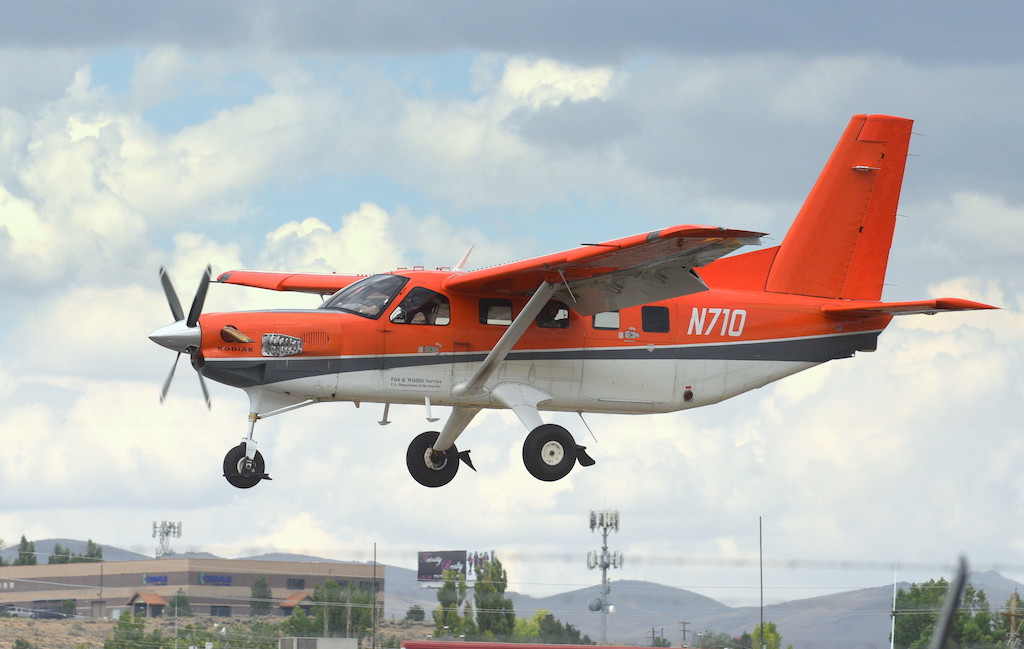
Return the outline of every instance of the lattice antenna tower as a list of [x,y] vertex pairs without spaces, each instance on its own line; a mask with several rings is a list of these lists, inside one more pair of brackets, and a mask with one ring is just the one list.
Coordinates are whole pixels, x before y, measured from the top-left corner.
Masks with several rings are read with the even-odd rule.
[[170,542],[170,538],[180,538],[182,534],[182,524],[180,521],[176,523],[164,521],[159,522],[153,521],[153,537],[158,539],[158,545],[156,549],[156,557],[158,558],[172,553]]
[[589,569],[600,568],[602,572],[601,589],[601,596],[591,601],[589,607],[591,611],[601,611],[601,644],[607,644],[607,615],[610,611],[608,600],[610,592],[610,582],[608,578],[608,568],[621,568],[623,564],[623,555],[619,552],[608,552],[608,533],[613,530],[617,532],[619,528],[619,512],[615,510],[608,510],[598,511],[590,510],[590,527],[592,532],[599,528],[602,535],[602,548],[600,553],[594,551],[588,552],[587,563]]
[[1001,614],[1009,619],[1009,630],[1007,636],[1006,645],[1007,649],[1020,649],[1022,644],[1021,632],[1022,622],[1024,619],[1024,611],[1020,607],[1020,598],[1016,589],[1015,589],[1010,599],[1008,611],[1003,611]]

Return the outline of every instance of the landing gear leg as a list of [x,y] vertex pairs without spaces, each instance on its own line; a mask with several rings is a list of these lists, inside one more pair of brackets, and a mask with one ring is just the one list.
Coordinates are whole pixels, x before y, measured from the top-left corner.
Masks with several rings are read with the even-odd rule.
[[553,424],[543,424],[533,429],[527,437],[523,447],[523,461],[530,474],[542,481],[556,481],[564,477],[571,471],[577,460],[577,445],[571,434],[563,427]]
[[407,449],[407,467],[412,477],[423,486],[432,487],[438,487],[448,484],[455,476],[458,470],[460,461],[459,453],[454,445],[445,451],[437,451],[432,448],[439,436],[437,431],[427,431],[414,438]]
[[223,474],[227,481],[236,488],[245,489],[251,488],[264,479],[272,479],[265,472],[265,465],[263,457],[255,447],[256,443],[253,438],[254,425],[259,416],[252,412],[249,417],[249,425],[247,435],[238,446],[233,448],[225,455],[223,465]]

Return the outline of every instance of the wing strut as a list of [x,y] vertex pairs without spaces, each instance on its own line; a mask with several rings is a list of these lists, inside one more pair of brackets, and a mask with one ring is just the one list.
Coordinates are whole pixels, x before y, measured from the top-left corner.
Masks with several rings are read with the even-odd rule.
[[[478,369],[469,379],[454,386],[452,392],[455,397],[465,397],[479,394],[488,380],[496,371],[512,349],[538,315],[559,286],[544,281],[537,289],[506,331],[485,358]],[[480,408],[455,407],[432,448],[436,451],[445,451],[451,446]]]
[[452,393],[457,397],[464,397],[478,394],[486,382],[494,373],[511,350],[538,315],[559,286],[545,282],[538,288],[522,310],[483,361],[471,378],[454,386]]

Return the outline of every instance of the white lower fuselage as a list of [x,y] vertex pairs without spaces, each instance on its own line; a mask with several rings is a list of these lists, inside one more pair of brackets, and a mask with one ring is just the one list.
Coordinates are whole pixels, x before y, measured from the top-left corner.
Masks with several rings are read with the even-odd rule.
[[[528,385],[550,397],[537,405],[539,410],[623,414],[636,414],[670,412],[716,403],[818,365],[828,359],[813,360],[729,358],[739,353],[727,353],[718,358],[697,348],[676,347],[637,348],[626,354],[597,350],[566,350],[518,351],[511,354],[481,393],[466,397],[453,397],[453,388],[470,377],[481,361],[475,360],[460,362],[459,356],[398,356],[376,359],[359,358],[267,359],[266,374],[276,380],[244,388],[251,393],[269,392],[275,395],[261,411],[273,409],[286,401],[340,401],[403,404],[423,404],[493,408],[504,406],[491,395],[492,388],[504,384]],[[360,367],[368,364],[389,367],[330,372],[331,365]],[[208,362],[203,373],[218,377],[218,361]],[[737,343],[726,347],[742,348],[746,343]]]

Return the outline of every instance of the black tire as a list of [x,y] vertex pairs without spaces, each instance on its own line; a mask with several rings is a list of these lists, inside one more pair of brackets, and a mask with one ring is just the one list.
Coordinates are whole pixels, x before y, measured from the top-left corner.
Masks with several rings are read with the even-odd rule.
[[245,457],[245,446],[241,444],[228,451],[224,458],[223,467],[223,474],[227,481],[233,486],[240,489],[252,488],[262,480],[265,473],[265,465],[264,460],[260,452],[256,451],[253,462],[253,471],[248,475],[243,475],[242,470]]
[[424,486],[434,488],[446,485],[456,476],[460,462],[454,445],[442,455],[432,453],[432,447],[440,434],[435,431],[428,431],[416,436],[411,442],[407,451],[407,467],[411,476],[420,484]]
[[523,446],[523,461],[529,473],[539,480],[551,482],[566,477],[576,463],[576,444],[571,434],[563,427],[552,424],[544,424],[534,429],[527,437]]

